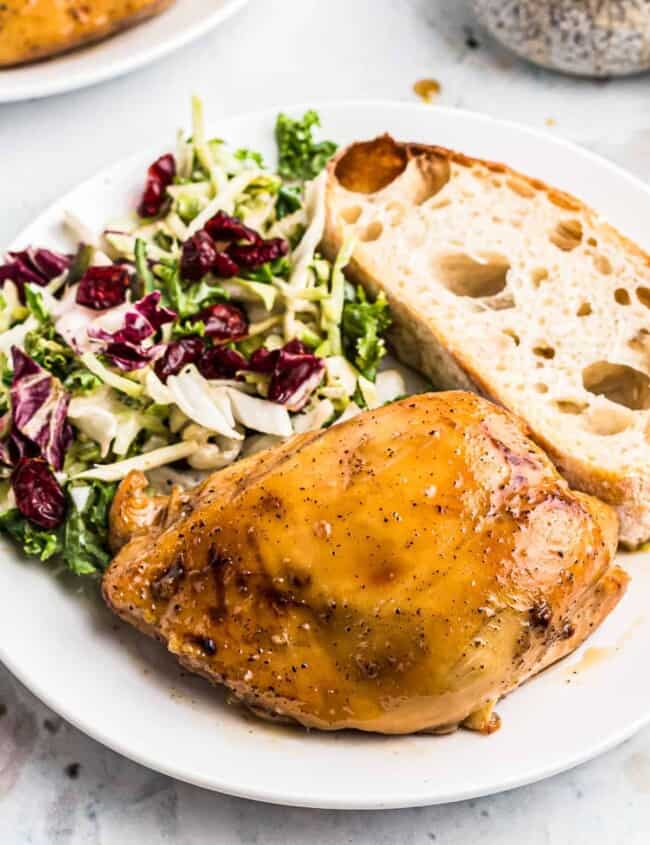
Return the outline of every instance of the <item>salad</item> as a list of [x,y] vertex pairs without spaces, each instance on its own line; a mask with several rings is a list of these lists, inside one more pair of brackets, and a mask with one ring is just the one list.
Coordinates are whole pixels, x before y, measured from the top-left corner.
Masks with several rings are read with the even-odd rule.
[[7,255],[0,274],[0,530],[17,541],[27,555],[56,562],[81,575],[100,574],[109,562],[108,511],[118,483],[131,469],[147,472],[151,485],[191,484],[236,460],[299,433],[331,425],[404,395],[405,385],[397,370],[377,370],[386,350],[383,337],[391,318],[382,294],[374,301],[345,281],[344,270],[354,244],[347,241],[332,264],[317,252],[324,228],[324,167],[337,145],[314,138],[320,120],[313,110],[297,120],[280,113],[275,126],[279,165],[272,171],[255,150],[230,148],[220,139],[206,137],[201,102],[193,99],[191,136],[179,132],[175,152],[160,156],[148,169],[138,207],[97,234],[69,214],[66,221],[79,245],[72,255],[32,246]]

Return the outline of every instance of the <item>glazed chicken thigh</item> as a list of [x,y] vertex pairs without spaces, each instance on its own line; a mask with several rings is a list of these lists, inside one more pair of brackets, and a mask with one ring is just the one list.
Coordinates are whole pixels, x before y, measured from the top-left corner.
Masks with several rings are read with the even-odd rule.
[[353,728],[392,734],[451,730],[462,725],[490,732],[499,722],[493,712],[494,702],[531,676],[576,648],[614,607],[626,588],[627,575],[612,563],[617,537],[616,515],[607,505],[570,489],[514,416],[471,393],[451,392],[415,396],[324,430],[294,437],[280,447],[255,455],[211,476],[196,492],[149,499],[143,475],[133,474],[125,479],[114,501],[111,517],[112,542],[122,547],[103,578],[105,600],[121,617],[164,642],[186,667],[227,687],[254,711],[324,729]]
[[28,0],[4,0],[0,5],[0,67],[24,63],[54,55],[92,41],[96,41],[159,12],[171,4],[174,0]]

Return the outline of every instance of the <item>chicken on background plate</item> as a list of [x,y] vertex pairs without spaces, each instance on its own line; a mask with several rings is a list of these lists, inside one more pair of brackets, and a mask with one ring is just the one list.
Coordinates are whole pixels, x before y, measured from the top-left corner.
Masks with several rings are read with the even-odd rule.
[[175,0],[29,0],[5,0],[0,6],[0,67],[18,65],[53,56],[88,43],[95,42],[159,13],[172,4]]

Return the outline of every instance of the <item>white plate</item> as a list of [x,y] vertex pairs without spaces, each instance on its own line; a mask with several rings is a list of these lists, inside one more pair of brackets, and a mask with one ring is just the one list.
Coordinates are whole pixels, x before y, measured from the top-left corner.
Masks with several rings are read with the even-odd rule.
[[247,0],[176,0],[175,4],[161,14],[98,43],[81,48],[51,59],[19,67],[0,70],[0,103],[43,97],[77,89],[125,74],[180,48],[202,35],[244,6]]
[[[228,793],[272,802],[327,808],[385,808],[432,804],[483,795],[528,783],[569,768],[616,745],[650,720],[650,672],[645,670],[650,639],[650,554],[622,556],[633,577],[627,596],[585,648],[515,692],[498,706],[503,728],[489,738],[463,731],[447,737],[420,736],[389,738],[351,733],[327,734],[270,726],[225,703],[222,694],[201,680],[182,673],[161,647],[115,621],[104,607],[49,575],[46,565],[24,562],[5,544],[0,572],[0,658],[37,696],[86,733],[136,761],[183,780]],[[633,238],[647,240],[646,222],[650,217],[650,191],[641,183],[610,164],[582,150],[536,132],[469,113],[419,106],[365,103],[322,106],[324,133],[342,143],[389,130],[400,138],[441,144],[508,163],[586,198]],[[33,244],[64,246],[60,224],[63,209],[71,209],[89,225],[97,227],[135,201],[148,163],[169,144],[133,157],[78,187],[49,210],[19,236],[14,246]],[[258,148],[272,156],[273,112],[224,121],[211,129],[235,144]]]

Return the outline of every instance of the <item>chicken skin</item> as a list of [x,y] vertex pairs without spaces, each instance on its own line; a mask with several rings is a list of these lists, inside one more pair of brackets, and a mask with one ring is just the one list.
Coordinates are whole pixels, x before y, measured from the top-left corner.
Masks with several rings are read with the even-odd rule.
[[55,55],[86,43],[99,40],[117,31],[158,13],[171,4],[174,0],[28,0],[4,0],[0,5],[0,67],[20,64]]
[[617,540],[617,517],[606,504],[570,490],[544,453],[527,438],[524,428],[512,415],[472,393],[449,392],[414,396],[325,430],[305,434],[218,472],[191,494],[175,493],[167,513],[159,498],[149,510],[143,504],[143,478],[135,474],[125,479],[114,501],[111,518],[116,546],[132,532],[105,574],[102,591],[110,607],[126,620],[158,639],[189,669],[226,686],[255,712],[329,730],[352,728],[391,734],[452,730],[461,725],[489,732],[499,724],[492,710],[497,700],[540,670],[574,650],[609,613],[625,591],[628,576],[612,562]]

